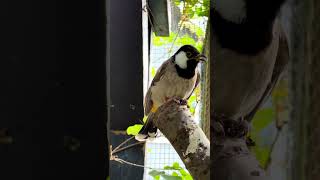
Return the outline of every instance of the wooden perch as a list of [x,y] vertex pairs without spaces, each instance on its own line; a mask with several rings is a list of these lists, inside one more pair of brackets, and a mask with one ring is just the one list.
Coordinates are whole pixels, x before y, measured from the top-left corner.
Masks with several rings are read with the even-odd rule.
[[159,108],[152,118],[155,124],[167,138],[175,149],[184,163],[186,167],[195,180],[210,180],[210,142],[202,130],[195,122],[189,110],[186,105],[182,105],[174,100],[170,100]]

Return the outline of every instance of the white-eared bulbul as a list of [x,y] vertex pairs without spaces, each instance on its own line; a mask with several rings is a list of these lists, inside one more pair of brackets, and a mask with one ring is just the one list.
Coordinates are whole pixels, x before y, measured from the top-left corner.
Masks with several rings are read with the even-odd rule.
[[140,141],[144,140],[149,137],[155,137],[157,130],[152,120],[151,115],[156,112],[159,107],[167,101],[173,98],[179,98],[186,101],[190,97],[194,90],[197,86],[200,80],[200,76],[199,72],[197,68],[198,63],[202,61],[206,61],[206,57],[200,53],[196,48],[190,45],[184,45],[170,58],[163,63],[157,71],[146,94],[144,105],[145,107],[145,115],[149,117],[139,133],[135,138]]

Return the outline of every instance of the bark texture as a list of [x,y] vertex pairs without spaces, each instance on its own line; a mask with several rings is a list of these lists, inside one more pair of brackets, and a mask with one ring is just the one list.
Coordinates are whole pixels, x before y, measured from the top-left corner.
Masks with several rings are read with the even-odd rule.
[[292,146],[293,153],[291,155],[291,167],[289,172],[292,180],[316,180],[320,179],[320,145],[319,141],[320,133],[319,128],[320,130],[320,88],[319,84],[320,76],[320,65],[319,61],[320,51],[320,42],[319,44],[320,30],[319,18],[320,12],[320,4],[319,0],[305,0],[307,1],[292,0],[292,12],[294,21],[291,22],[292,30],[291,36],[292,42],[292,52],[291,91],[290,101],[291,99],[291,119],[290,123],[291,133],[290,143]]
[[212,170],[213,168],[212,180],[268,180],[264,171],[259,165],[258,161],[256,159],[251,153],[248,148],[245,140],[240,138],[217,138],[213,143]]
[[152,118],[155,124],[167,138],[175,149],[184,163],[186,167],[195,180],[210,180],[210,143],[208,139],[202,130],[195,122],[189,110],[186,105],[182,105],[174,100],[170,100],[159,108]]
[[308,159],[308,179],[313,180],[320,180],[320,139],[319,141],[320,133],[320,83],[319,85],[320,79],[320,63],[319,59],[320,55],[320,42],[319,44],[320,36],[320,25],[319,21],[320,13],[320,0],[312,0],[312,5],[310,7],[314,8],[310,10],[312,12],[311,27],[312,28],[311,33],[311,59],[310,68],[311,72],[310,79],[310,87],[309,85],[310,93],[310,121],[308,141],[309,142],[308,147],[310,150],[310,155]]
[[204,132],[209,139],[210,135],[210,87],[210,18],[209,20],[206,29],[206,34],[204,42],[203,51],[202,53],[207,56],[208,59],[207,64],[201,66],[201,84],[200,82],[201,88],[201,107],[202,105],[201,112],[201,120],[200,125]]
[[289,46],[291,49],[290,81],[289,82],[290,86],[289,91],[290,105],[289,140],[290,149],[292,149],[292,153],[289,153],[290,166],[288,169],[289,180],[302,180],[306,179],[305,164],[306,158],[306,145],[307,141],[306,138],[307,120],[309,119],[308,108],[309,101],[308,80],[308,63],[310,60],[308,50],[308,44],[307,39],[308,33],[306,28],[308,27],[308,19],[307,4],[310,0],[305,1],[293,0],[291,2],[292,17],[290,38],[291,42]]

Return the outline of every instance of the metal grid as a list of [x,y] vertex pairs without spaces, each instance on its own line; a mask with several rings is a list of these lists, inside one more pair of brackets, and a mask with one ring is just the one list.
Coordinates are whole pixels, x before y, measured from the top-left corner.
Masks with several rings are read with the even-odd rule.
[[[178,162],[180,165],[182,167],[188,172],[185,167],[179,156],[173,147],[168,143],[158,143],[150,142],[146,144],[145,161],[145,166],[147,167],[151,167],[155,169],[158,169],[162,171],[161,169],[168,165],[171,166],[174,162]],[[144,180],[153,180],[153,177],[148,174],[151,170],[152,169],[145,168],[144,175]],[[172,174],[173,170],[163,170],[165,172],[168,174]]]

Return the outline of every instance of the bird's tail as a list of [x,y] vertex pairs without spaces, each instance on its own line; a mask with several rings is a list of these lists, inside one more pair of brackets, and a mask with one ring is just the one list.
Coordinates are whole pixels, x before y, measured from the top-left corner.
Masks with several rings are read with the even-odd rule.
[[157,133],[157,128],[154,124],[153,121],[153,117],[154,113],[149,113],[149,114],[145,123],[140,131],[135,137],[136,140],[141,141],[146,141],[149,137],[151,138],[155,138]]

